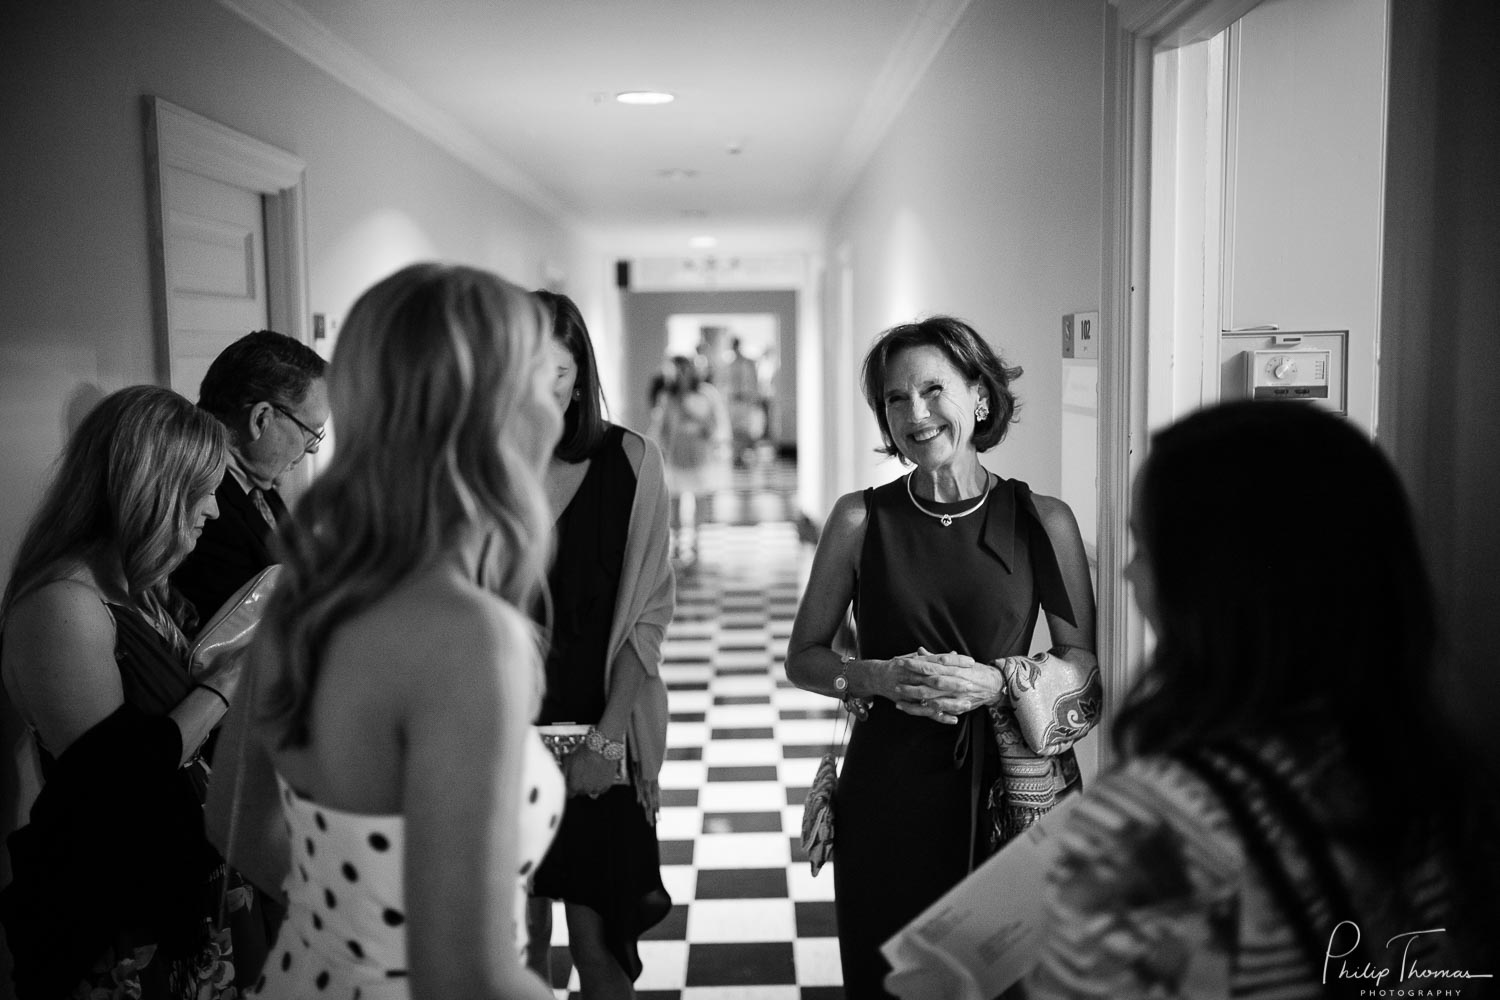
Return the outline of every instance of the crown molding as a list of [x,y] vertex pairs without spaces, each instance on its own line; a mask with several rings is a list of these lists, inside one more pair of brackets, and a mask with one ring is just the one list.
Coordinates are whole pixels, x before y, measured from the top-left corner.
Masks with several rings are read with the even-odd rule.
[[847,194],[919,84],[972,0],[927,0],[914,16],[909,28],[887,58],[833,160],[817,200],[820,215],[826,221]]
[[221,5],[426,138],[498,186],[568,226],[576,228],[576,222],[558,197],[455,119],[429,103],[396,77],[391,75],[287,0],[218,0]]
[[1262,0],[1109,0],[1117,11],[1119,26],[1129,34],[1149,40],[1156,46],[1170,48],[1194,43],[1214,36],[1259,4]]

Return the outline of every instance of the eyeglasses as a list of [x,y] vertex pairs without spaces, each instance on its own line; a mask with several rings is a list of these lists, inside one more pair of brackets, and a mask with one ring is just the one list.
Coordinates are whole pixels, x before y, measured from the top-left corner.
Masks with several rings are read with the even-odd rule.
[[315,430],[304,423],[288,410],[272,401],[269,405],[296,424],[311,440],[304,444],[304,453],[313,453],[318,450],[326,434],[326,430]]

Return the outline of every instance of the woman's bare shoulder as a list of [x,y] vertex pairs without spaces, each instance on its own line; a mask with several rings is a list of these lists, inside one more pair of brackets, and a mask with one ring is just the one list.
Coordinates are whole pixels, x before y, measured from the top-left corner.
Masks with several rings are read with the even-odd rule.
[[819,561],[839,563],[856,558],[862,544],[867,518],[867,511],[862,491],[842,495],[836,502],[823,523],[818,540]]
[[0,669],[6,691],[29,724],[37,729],[45,744],[59,752],[91,725],[116,707],[121,696],[119,672],[115,662],[116,625],[102,595],[89,578],[67,577],[51,580],[26,594],[9,609],[4,623]]
[[867,519],[867,509],[864,491],[857,491],[840,496],[829,513],[824,526],[825,533],[831,531],[847,533],[857,533],[862,531]]
[[113,618],[106,606],[105,597],[87,571],[71,573],[41,584],[14,603],[6,616],[6,631],[11,634],[30,635],[34,630],[44,633],[62,632],[81,637],[103,637],[112,643],[115,630]]
[[1078,531],[1076,518],[1070,506],[1060,498],[1044,494],[1032,493],[1032,499],[1043,525],[1053,534],[1070,529],[1074,532]]

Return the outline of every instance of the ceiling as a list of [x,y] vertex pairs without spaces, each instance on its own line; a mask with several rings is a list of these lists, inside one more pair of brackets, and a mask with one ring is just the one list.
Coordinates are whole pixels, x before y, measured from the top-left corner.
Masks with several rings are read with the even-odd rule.
[[[850,184],[971,0],[423,0],[221,0],[224,4],[397,116],[527,202],[583,227],[723,227],[800,224],[827,214]],[[657,107],[627,107],[612,99],[618,91],[660,89],[676,94],[676,102]]]

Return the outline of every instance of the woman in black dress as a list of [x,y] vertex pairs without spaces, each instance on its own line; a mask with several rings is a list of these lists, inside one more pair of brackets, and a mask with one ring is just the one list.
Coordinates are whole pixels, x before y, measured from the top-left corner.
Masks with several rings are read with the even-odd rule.
[[[881,982],[889,969],[878,947],[1078,782],[1071,745],[1091,728],[1099,707],[1098,671],[1094,658],[1094,600],[1080,532],[1067,504],[987,471],[978,456],[1001,441],[1016,410],[1009,383],[1021,370],[1007,367],[976,331],[956,319],[939,317],[885,331],[864,361],[864,388],[889,454],[916,468],[893,483],[840,497],[827,520],[789,643],[787,676],[802,688],[844,699],[857,716],[834,802],[835,832],[833,859],[838,927],[846,994],[852,1000],[887,995]],[[1034,670],[1066,671],[1078,682],[1055,701],[1056,723],[1045,741],[1028,738],[1018,724],[1014,700]],[[1042,610],[1053,641],[1052,655],[1025,656]],[[858,650],[832,648],[852,601]]]
[[659,801],[657,778],[664,758],[667,720],[665,687],[659,676],[661,642],[673,610],[674,591],[668,556],[667,501],[659,451],[639,435],[604,420],[601,388],[587,329],[576,306],[564,295],[539,291],[554,317],[555,391],[565,414],[564,430],[546,479],[556,519],[557,551],[549,577],[550,614],[545,696],[538,722],[591,725],[587,742],[562,762],[570,796],[554,845],[535,876],[530,922],[533,967],[546,976],[546,946],[550,938],[550,899],[564,900],[570,946],[585,998],[630,997],[641,967],[636,941],[671,909],[662,881],[654,822]]
[[228,930],[219,924],[218,893],[226,870],[205,836],[202,806],[208,771],[198,752],[238,685],[239,660],[228,657],[215,674],[193,677],[187,662],[191,607],[168,586],[168,575],[191,551],[206,520],[217,516],[215,493],[227,460],[227,434],[215,419],[169,389],[138,385],[102,399],[71,436],[55,476],[21,543],[0,609],[4,689],[34,737],[44,782],[25,826],[7,840],[15,879],[0,895],[0,914],[14,961],[15,994],[23,1000],[92,994],[95,989],[147,999],[217,997],[233,991],[235,971]]

